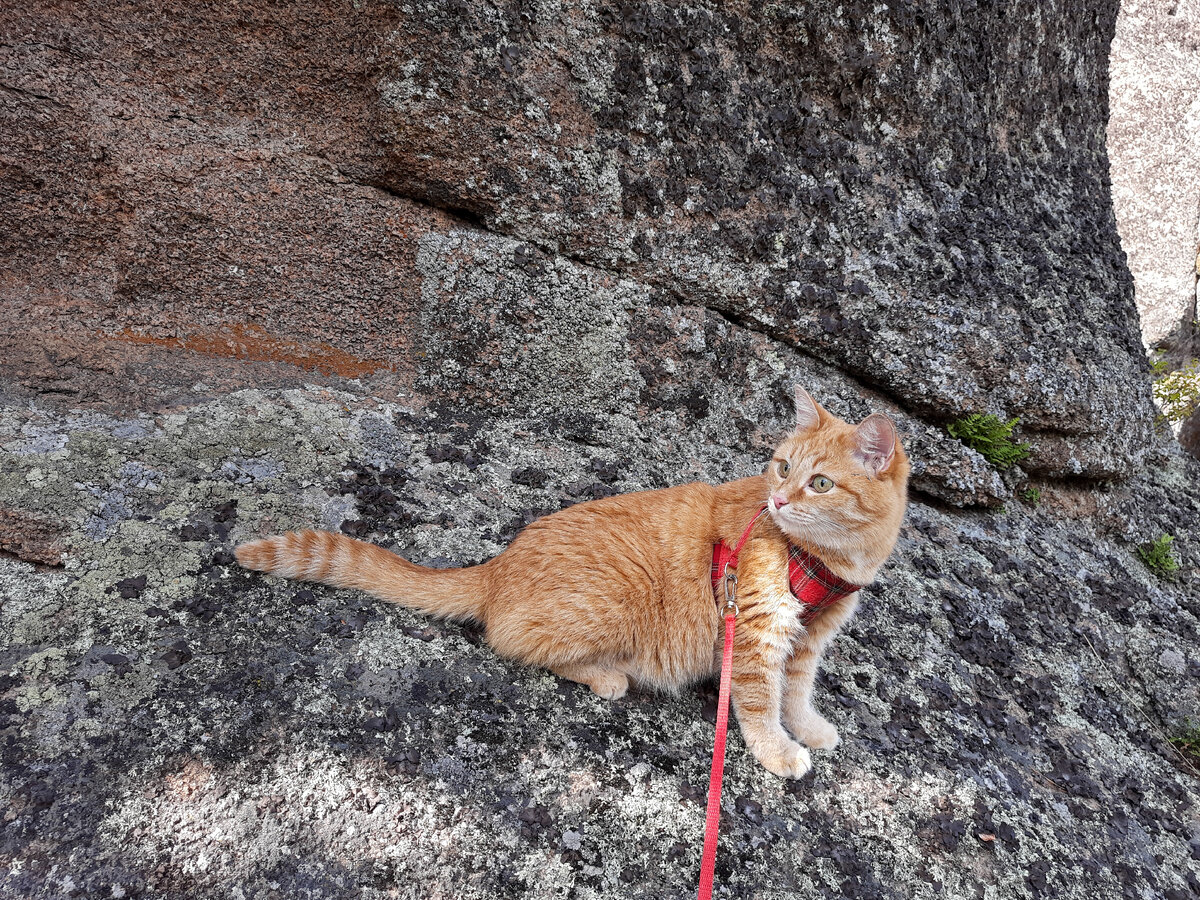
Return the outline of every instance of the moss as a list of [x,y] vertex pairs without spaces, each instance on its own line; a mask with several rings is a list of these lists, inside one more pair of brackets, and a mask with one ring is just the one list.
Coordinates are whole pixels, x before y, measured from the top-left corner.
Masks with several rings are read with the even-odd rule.
[[1174,538],[1170,535],[1164,534],[1158,538],[1143,544],[1136,551],[1138,556],[1149,569],[1161,577],[1169,577],[1178,571],[1180,566],[1173,553],[1172,546]]
[[1160,377],[1155,378],[1153,386],[1154,397],[1161,410],[1161,418],[1173,424],[1177,424],[1187,419],[1200,408],[1200,360],[1193,360],[1186,366],[1167,373],[1165,360],[1161,360],[1151,366]]
[[1200,764],[1200,724],[1188,718],[1184,723],[1181,733],[1169,738],[1170,743],[1186,757],[1192,764]]
[[1020,419],[1014,418],[1006,422],[991,414],[973,414],[950,424],[947,428],[950,435],[978,452],[997,468],[1008,468],[1028,457],[1030,445],[1012,441],[1011,434]]
[[1020,498],[1026,503],[1034,507],[1039,506],[1042,498],[1040,489],[1033,487],[1026,487],[1019,492]]

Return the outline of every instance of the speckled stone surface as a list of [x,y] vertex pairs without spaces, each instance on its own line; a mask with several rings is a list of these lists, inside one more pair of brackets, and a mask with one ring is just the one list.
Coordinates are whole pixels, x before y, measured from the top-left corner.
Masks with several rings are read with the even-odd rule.
[[[469,408],[383,404],[364,393],[316,388],[241,391],[167,415],[114,417],[8,404],[0,415],[0,498],[58,527],[61,567],[0,560],[4,820],[0,882],[9,896],[298,897],[688,897],[697,875],[714,688],[708,684],[669,698],[636,692],[613,704],[572,683],[498,659],[474,631],[375,603],[362,595],[254,576],[231,564],[233,543],[262,533],[315,525],[348,531],[435,566],[477,561],[497,551],[534,515],[582,499],[697,477],[754,472],[762,454],[717,444],[702,433],[621,431],[565,432],[542,416],[478,415]],[[1200,534],[1195,463],[1172,455],[1130,487],[1103,491],[1048,486],[1038,509],[1011,502],[1003,512],[953,513],[918,502],[912,505],[897,554],[830,655],[817,701],[843,731],[844,744],[817,757],[814,775],[791,783],[765,773],[734,733],[730,743],[718,877],[729,896],[1189,897],[1200,876],[1197,783],[1163,736],[1200,707],[1195,546]],[[1166,529],[1177,534],[1185,563],[1179,582],[1158,581],[1133,555],[1134,541]]]
[[[0,250],[10,262],[0,309],[15,326],[1,337],[0,373],[52,383],[62,397],[152,402],[155,367],[204,382],[199,366],[158,357],[174,347],[273,364],[298,362],[352,377],[373,373],[463,396],[464,385],[438,350],[450,343],[459,367],[490,357],[491,304],[520,295],[541,311],[580,301],[600,285],[614,302],[703,308],[844,371],[936,427],[972,411],[1019,417],[1033,452],[1026,469],[1053,477],[1125,475],[1143,459],[1153,420],[1131,284],[1112,213],[1104,138],[1115,2],[1008,8],[972,2],[755,4],[371,2],[347,5],[45,4],[0,9],[3,110]],[[475,266],[488,264],[439,290],[459,302],[451,311],[428,282],[429,266]],[[499,320],[534,337],[518,306]],[[965,492],[995,503],[986,484]]]
[[[800,782],[769,776],[731,736],[718,869],[721,897],[1185,898],[1200,892],[1198,776],[1166,741],[1200,712],[1200,466],[1155,432],[1130,285],[1107,197],[1105,59],[1116,6],[862,5],[596,5],[367,3],[342,6],[42,4],[0,10],[0,252],[0,883],[10,897],[299,898],[691,897],[697,880],[714,686],[604,702],[576,684],[496,658],[473,627],[438,623],[356,594],[259,577],[232,565],[236,541],[300,526],[343,530],[435,567],[475,563],[500,551],[527,522],[572,502],[695,480],[721,481],[758,471],[791,419],[791,384],[798,381],[840,415],[892,414],[914,461],[913,501],[897,552],[830,653],[816,700],[845,738]],[[946,421],[979,410],[1020,416],[1032,459],[1004,473],[946,435]],[[1139,542],[1173,533],[1182,570],[1163,581],[1135,557]]]
[[[1198,255],[1200,239],[1200,4],[1192,0],[1128,0],[1122,3],[1111,50],[1111,115],[1106,134],[1112,166],[1113,204],[1133,277],[1146,346],[1195,344]],[[1194,356],[1195,345],[1185,349]]]
[[[1200,4],[1195,1],[1131,0],[1122,4],[1110,56],[1112,111],[1108,127],[1108,143],[1112,164],[1114,208],[1136,286],[1136,295],[1145,345],[1160,351],[1168,369],[1181,369],[1200,355],[1200,326],[1197,321],[1197,277],[1200,272]],[[1200,411],[1177,427],[1179,443],[1200,459]]]

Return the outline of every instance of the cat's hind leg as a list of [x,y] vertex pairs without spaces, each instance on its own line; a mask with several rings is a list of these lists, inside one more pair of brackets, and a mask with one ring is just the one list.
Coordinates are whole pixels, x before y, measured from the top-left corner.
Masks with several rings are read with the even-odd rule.
[[625,696],[629,687],[629,679],[624,672],[614,667],[595,664],[567,664],[551,667],[551,671],[563,678],[587,685],[598,695],[604,699],[615,700]]

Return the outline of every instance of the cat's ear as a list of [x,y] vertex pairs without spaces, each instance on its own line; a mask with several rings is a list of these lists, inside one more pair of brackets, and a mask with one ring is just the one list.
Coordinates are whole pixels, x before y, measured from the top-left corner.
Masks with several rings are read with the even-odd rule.
[[855,448],[853,455],[867,470],[873,476],[887,470],[895,458],[897,435],[894,425],[887,416],[880,414],[871,414],[856,427],[854,437]]
[[803,432],[815,427],[820,424],[820,415],[819,408],[815,401],[807,391],[799,385],[794,385],[796,415],[797,419],[796,426],[796,432]]

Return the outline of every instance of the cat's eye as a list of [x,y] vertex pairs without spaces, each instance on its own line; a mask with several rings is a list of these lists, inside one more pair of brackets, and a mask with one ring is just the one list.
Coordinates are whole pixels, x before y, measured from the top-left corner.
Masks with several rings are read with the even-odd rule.
[[781,476],[786,477],[790,470],[790,463],[786,460],[781,460],[779,463],[779,472]]
[[810,485],[815,492],[823,493],[828,491],[834,486],[834,482],[826,476],[822,475],[817,475],[810,481]]

